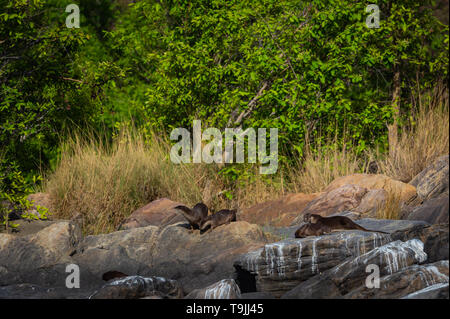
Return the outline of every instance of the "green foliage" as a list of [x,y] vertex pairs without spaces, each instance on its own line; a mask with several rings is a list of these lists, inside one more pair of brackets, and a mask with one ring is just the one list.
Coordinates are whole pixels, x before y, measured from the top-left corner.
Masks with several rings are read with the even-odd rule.
[[[377,29],[369,29],[365,24],[367,3],[344,0],[302,2],[285,0],[231,1],[153,1],[147,0],[132,4],[128,13],[122,17],[116,29],[108,35],[118,60],[117,64],[129,74],[138,88],[146,84],[144,112],[149,127],[191,127],[192,120],[200,118],[209,125],[221,128],[239,125],[246,127],[279,127],[281,147],[287,155],[302,154],[306,132],[316,139],[328,136],[342,138],[345,131],[361,151],[374,144],[386,145],[386,124],[392,120],[391,94],[393,74],[398,69],[402,72],[402,95],[407,98],[415,87],[409,80],[419,78],[423,87],[430,87],[437,78],[447,78],[448,54],[448,27],[442,25],[433,16],[428,3],[377,1],[381,14],[381,26]],[[410,105],[404,102],[403,111],[408,113]],[[252,106],[251,99],[258,99]]]

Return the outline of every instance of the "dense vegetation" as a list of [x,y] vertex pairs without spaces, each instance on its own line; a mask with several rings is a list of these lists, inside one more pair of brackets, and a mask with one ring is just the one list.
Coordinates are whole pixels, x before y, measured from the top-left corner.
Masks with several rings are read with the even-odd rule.
[[[73,132],[94,131],[107,145],[122,127],[134,126],[147,141],[153,140],[155,133],[164,139],[174,127],[191,127],[193,119],[202,119],[204,127],[278,127],[282,165],[304,164],[307,152],[317,152],[324,144],[328,148],[352,147],[355,152],[352,156],[359,156],[374,148],[384,155],[397,140],[397,133],[410,129],[420,95],[439,84],[448,82],[448,25],[438,21],[433,1],[376,1],[380,10],[380,28],[367,28],[366,2],[346,0],[324,1],[261,0],[251,1],[154,1],[78,1],[81,15],[80,29],[66,27],[66,6],[72,2],[63,0],[0,0],[0,200],[29,192],[40,179],[38,175],[51,173],[58,164],[62,147]],[[221,170],[226,184],[249,171],[248,166],[230,165]]]

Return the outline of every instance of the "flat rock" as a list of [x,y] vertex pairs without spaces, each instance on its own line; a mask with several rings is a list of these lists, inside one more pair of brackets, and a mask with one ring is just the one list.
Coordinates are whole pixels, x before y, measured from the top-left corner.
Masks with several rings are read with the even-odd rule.
[[155,200],[133,212],[130,216],[123,221],[119,228],[120,230],[133,229],[131,228],[143,227],[151,225],[164,227],[165,226],[183,221],[185,221],[184,217],[179,214],[174,208],[175,207],[183,204],[176,202],[172,201],[166,198]]
[[241,299],[241,292],[239,287],[233,279],[224,279],[205,288],[193,290],[190,294],[185,297],[185,299]]
[[185,228],[182,223],[162,227],[150,226],[120,231],[108,234],[86,237],[80,244],[74,257],[75,263],[79,265],[83,276],[87,278],[101,278],[104,273],[114,270],[130,275],[154,276],[177,280],[183,288],[186,293],[212,284],[224,278],[232,278],[234,273],[233,262],[236,257],[244,253],[258,248],[266,243],[266,238],[259,226],[242,221],[220,226],[209,232],[202,234],[198,231],[193,232]]

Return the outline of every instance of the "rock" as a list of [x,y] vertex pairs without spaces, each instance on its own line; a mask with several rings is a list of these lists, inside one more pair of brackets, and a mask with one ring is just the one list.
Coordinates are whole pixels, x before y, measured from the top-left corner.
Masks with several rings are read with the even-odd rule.
[[[382,231],[390,233],[401,230],[406,231],[415,227],[419,226],[425,226],[430,224],[423,221],[404,220],[382,219],[366,218],[362,218],[364,219],[357,220],[356,223],[363,227],[367,229],[372,230]],[[408,238],[411,239],[413,238]]]
[[443,194],[447,194],[447,199],[449,192],[449,155],[445,155],[438,158],[430,165],[423,170],[408,183],[416,187],[418,196],[421,200],[425,200],[437,197]]
[[344,298],[351,299],[396,299],[406,297],[411,294],[422,291],[427,288],[439,284],[448,284],[449,280],[448,276],[449,270],[449,265],[448,260],[444,261],[440,261],[432,264],[420,265],[412,265],[395,273],[380,278],[380,288],[368,288],[364,285],[348,293]]
[[449,299],[449,284],[447,283],[438,283],[440,284],[435,284],[427,287],[425,288],[402,297],[402,299]]
[[443,223],[449,223],[449,194],[442,194],[437,197],[434,197],[425,201],[423,204],[413,209],[410,213],[403,217],[403,218],[411,220],[422,220],[432,224]]
[[101,279],[103,274],[112,270],[131,275],[156,276],[177,280],[187,293],[212,284],[224,278],[232,278],[234,273],[233,262],[236,257],[248,251],[256,249],[264,245],[266,239],[259,226],[242,221],[238,221],[218,227],[212,231],[202,234],[198,231],[192,232],[185,228],[182,223],[162,227],[150,226],[131,229],[95,236],[87,236],[80,244],[73,258],[80,267],[82,273],[81,278],[97,278]]
[[65,280],[68,274],[64,271],[67,264],[73,263],[71,257],[81,237],[81,230],[75,225],[66,221],[60,221],[50,225],[36,233],[25,236],[17,236],[9,234],[0,234],[0,286],[21,283],[26,283],[47,286],[65,286]]
[[[349,257],[356,257],[391,241],[390,236],[386,234],[358,231],[352,231],[336,232],[322,236],[299,239],[290,238],[279,242],[268,244],[257,250],[249,252],[241,256],[235,261],[236,277],[243,292],[268,292],[274,296],[279,297],[302,282],[341,263]],[[245,291],[241,287],[246,286]]]
[[329,192],[338,188],[344,185],[352,184],[369,189],[367,190],[382,189],[388,193],[398,198],[403,202],[407,202],[413,199],[416,195],[416,188],[412,185],[398,181],[384,175],[376,174],[354,174],[342,177],[336,179],[325,188],[324,192]]
[[0,299],[84,299],[88,297],[91,292],[86,291],[81,289],[70,289],[58,287],[59,288],[47,288],[32,284],[25,283],[21,284],[18,284],[0,287]]
[[133,229],[131,228],[143,227],[151,225],[164,227],[165,226],[187,220],[180,214],[175,211],[174,207],[183,204],[176,202],[172,201],[166,198],[161,199],[155,200],[133,212],[129,217],[125,219],[119,227],[120,230]]
[[236,283],[233,279],[224,279],[205,288],[193,290],[190,294],[185,297],[185,299],[241,299],[241,294],[240,289]]
[[239,220],[243,220],[252,223],[260,225],[268,225],[277,227],[290,225],[292,222],[298,215],[308,204],[310,202],[319,196],[319,193],[309,194],[297,193],[295,194],[289,194],[277,199],[257,204],[249,208],[243,210],[239,216]]
[[427,257],[423,250],[423,243],[416,239],[405,242],[399,241],[391,242],[359,256],[350,258],[329,270],[313,277],[303,282],[282,296],[282,298],[292,299],[331,298],[340,298],[349,292],[365,283],[367,276],[366,267],[369,265],[375,265],[379,267],[379,272],[381,276],[395,273],[415,263],[421,263],[425,261]]
[[385,206],[388,197],[388,193],[383,189],[375,189],[373,190],[369,190],[361,200],[360,204],[354,209],[351,211],[356,212],[365,217],[372,218],[377,218],[377,211]]
[[88,299],[136,299],[153,296],[170,299],[178,299],[183,297],[183,292],[179,284],[174,280],[170,280],[160,277],[129,276],[108,283],[92,294]]
[[308,214],[306,213],[318,214],[322,216],[327,216],[344,211],[351,210],[359,206],[363,197],[368,191],[368,189],[357,185],[345,185],[331,190],[322,194],[310,202],[302,212],[293,220],[292,225],[299,225],[303,220],[303,215]]
[[252,292],[250,293],[242,293],[241,295],[241,299],[274,299],[276,298],[272,295],[268,293],[264,292]]
[[391,234],[392,239],[405,241],[410,239],[417,238],[421,240],[424,244],[424,250],[428,257],[428,262],[432,263],[441,260],[449,260],[449,223],[445,224],[436,224],[432,225],[422,224],[417,224],[410,228],[397,231]]

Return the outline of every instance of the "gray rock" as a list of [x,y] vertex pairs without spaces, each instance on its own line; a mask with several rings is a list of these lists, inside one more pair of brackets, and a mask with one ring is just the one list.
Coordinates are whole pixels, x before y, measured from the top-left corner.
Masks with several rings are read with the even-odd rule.
[[412,209],[404,218],[411,220],[422,220],[432,224],[445,223],[449,223],[449,197],[448,193],[446,194],[440,194],[439,196],[431,198],[427,200],[421,205]]
[[440,284],[436,284],[432,285],[403,297],[402,299],[449,299],[449,284],[447,283],[438,283]]
[[177,299],[182,298],[183,292],[179,284],[174,280],[170,280],[160,277],[129,276],[108,283],[92,294],[88,299],[136,299],[154,296],[171,299]]
[[233,279],[224,279],[207,287],[202,289],[198,289],[194,290],[185,297],[185,299],[241,299],[241,293],[240,289],[236,283]]
[[354,258],[350,258],[329,270],[317,276],[315,276],[303,282],[282,296],[281,298],[292,299],[331,298],[341,298],[354,289],[364,284],[367,277],[366,267],[369,265],[377,265],[381,276],[395,273],[413,264],[426,261],[426,255],[423,250],[423,243],[416,239],[405,242],[395,241],[374,249],[360,256]]
[[[244,254],[237,259],[234,264],[238,278],[246,278],[245,280],[250,281],[254,278],[254,285],[257,292],[267,292],[277,297],[294,288],[301,282],[306,280],[336,266],[348,258],[359,256],[375,248],[391,241],[390,236],[386,234],[358,231],[351,231],[337,232],[321,236],[298,239],[290,238],[279,242],[268,244],[257,250]],[[248,282],[241,282],[240,286],[247,285],[253,285]]]
[[353,299],[397,299],[405,297],[415,292],[418,292],[428,287],[449,282],[449,265],[448,261],[440,261],[432,264],[418,265],[412,265],[393,274],[380,278],[380,288],[368,288],[364,285],[348,293],[344,298]]
[[412,179],[409,184],[410,184],[416,187],[418,196],[420,199],[425,200],[437,197],[442,194],[449,194],[449,155],[445,155],[438,158],[430,165],[427,167]]

